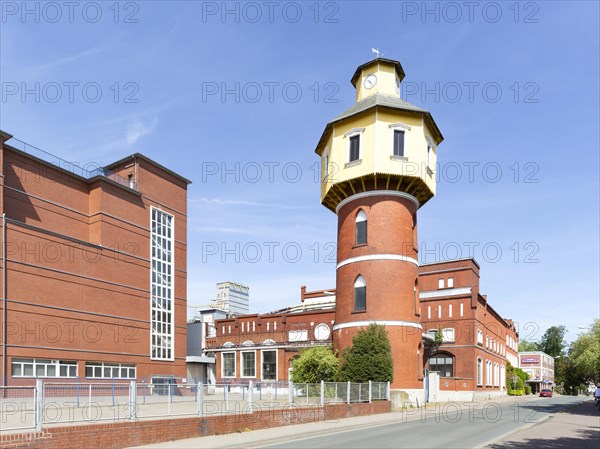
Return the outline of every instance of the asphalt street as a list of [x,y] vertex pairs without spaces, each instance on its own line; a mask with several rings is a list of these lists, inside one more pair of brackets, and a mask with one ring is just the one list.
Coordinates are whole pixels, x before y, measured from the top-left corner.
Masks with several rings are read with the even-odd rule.
[[463,404],[453,403],[437,405],[437,413],[424,411],[416,411],[397,422],[349,430],[339,431],[330,434],[313,437],[289,439],[284,442],[254,447],[277,448],[347,448],[476,448],[484,446],[516,431],[545,421],[550,415],[559,411],[568,406],[582,402],[583,398],[564,396],[552,398],[533,398],[527,401],[488,401],[477,404]]

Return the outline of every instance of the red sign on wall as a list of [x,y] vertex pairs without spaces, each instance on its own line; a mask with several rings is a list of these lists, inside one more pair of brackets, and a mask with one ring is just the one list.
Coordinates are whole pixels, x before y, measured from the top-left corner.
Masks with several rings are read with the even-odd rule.
[[539,364],[540,361],[538,356],[522,356],[521,359],[521,364]]

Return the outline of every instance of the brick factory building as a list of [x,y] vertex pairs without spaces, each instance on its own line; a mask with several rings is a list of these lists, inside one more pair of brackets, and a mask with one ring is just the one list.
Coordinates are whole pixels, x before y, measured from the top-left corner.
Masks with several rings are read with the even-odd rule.
[[[433,402],[449,400],[469,400],[506,395],[506,360],[517,366],[518,334],[512,321],[503,319],[489,304],[486,296],[479,293],[479,266],[474,259],[462,259],[447,262],[424,264],[419,267],[420,298],[417,305],[423,330],[407,331],[407,337],[416,335],[421,339],[423,349],[414,355],[417,367],[413,373],[414,378],[423,382],[428,372],[439,372],[439,389],[426,385],[431,391],[427,393]],[[300,304],[269,314],[250,314],[216,321],[212,332],[215,336],[206,340],[206,353],[216,360],[216,383],[288,381],[292,360],[299,356],[302,349],[317,345],[334,345],[332,329],[335,324],[336,290],[308,292],[302,287]],[[443,340],[440,346],[433,345],[435,331],[440,332]]]
[[158,382],[186,376],[186,333],[187,185],[191,182],[139,153],[104,167],[80,168],[4,133],[0,133],[0,206],[2,213],[2,300],[0,304],[0,323],[2,327],[0,363],[2,385],[31,385],[36,377],[59,380],[90,379],[135,379]]

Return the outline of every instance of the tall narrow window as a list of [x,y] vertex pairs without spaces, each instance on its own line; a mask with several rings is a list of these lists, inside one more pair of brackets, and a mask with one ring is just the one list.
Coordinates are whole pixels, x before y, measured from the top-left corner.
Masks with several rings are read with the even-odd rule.
[[223,354],[222,352],[221,357],[222,377],[236,377],[236,356],[234,352],[228,352]]
[[174,217],[152,206],[151,211],[151,269],[152,273],[151,284],[151,358],[156,359],[170,360],[174,358],[173,350],[174,328],[174,312],[173,302],[174,298],[173,279],[174,274],[173,257],[173,227]]
[[483,363],[481,358],[478,358],[477,361],[477,385],[481,386],[483,382]]
[[262,380],[276,380],[277,376],[277,351],[273,350],[267,351],[262,351]]
[[454,286],[454,281],[453,277],[449,277],[448,280],[448,288],[453,288]]
[[420,311],[418,295],[418,281],[419,280],[415,279],[414,286],[413,297],[415,313],[416,315],[420,315]]
[[430,168],[431,164],[431,159],[432,145],[428,138],[427,147],[427,168]]
[[242,360],[241,362],[242,366],[242,377],[256,377],[256,354],[253,350],[252,352],[241,352]]
[[355,282],[354,287],[354,311],[362,311],[366,310],[366,282],[362,276],[358,276]]
[[366,213],[361,209],[356,216],[355,229],[355,242],[358,246],[358,244],[367,244],[367,217]]
[[404,131],[402,130],[394,130],[394,138],[393,155],[396,156],[404,156]]
[[439,278],[438,283],[438,289],[442,289],[445,288],[445,282],[443,278]]
[[323,181],[328,181],[329,171],[330,150],[328,146],[325,150],[324,155],[323,179]]
[[358,160],[360,157],[360,135],[355,135],[349,138],[350,144],[350,156],[349,160],[350,162]]

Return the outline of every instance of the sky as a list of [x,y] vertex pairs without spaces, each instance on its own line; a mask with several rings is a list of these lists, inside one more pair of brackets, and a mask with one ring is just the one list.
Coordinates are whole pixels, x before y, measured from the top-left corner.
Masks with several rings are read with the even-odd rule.
[[401,62],[407,76],[401,86],[402,98],[431,112],[445,139],[438,148],[437,195],[418,212],[421,263],[473,256],[481,266],[481,291],[500,314],[517,322],[521,339],[538,340],[549,326],[566,325],[569,342],[599,315],[599,2],[379,2],[375,1],[237,2],[166,1],[92,2],[0,2],[0,129],[71,162],[104,165],[138,151],[193,181],[188,190],[188,314],[214,299],[216,282],[231,280],[249,285],[252,311],[264,313],[299,302],[301,284],[312,290],[335,288],[336,215],[319,204],[319,157],[313,152],[327,122],[355,103],[355,91],[349,80],[358,66],[374,58],[372,47]]

